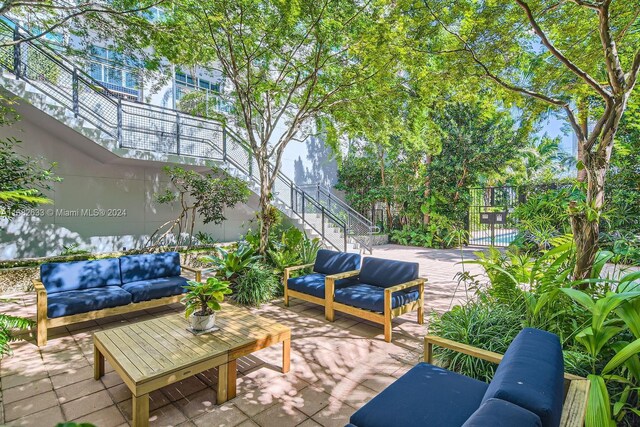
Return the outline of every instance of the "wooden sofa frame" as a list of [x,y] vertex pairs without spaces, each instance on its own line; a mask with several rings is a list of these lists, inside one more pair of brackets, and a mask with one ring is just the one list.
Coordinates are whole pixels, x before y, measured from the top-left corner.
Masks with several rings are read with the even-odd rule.
[[[127,313],[133,312],[180,302],[184,295],[176,295],[135,303],[130,303],[125,305],[66,316],[49,319],[47,316],[48,309],[47,302],[47,292],[45,287],[41,280],[34,279],[33,282],[37,298],[36,331],[36,339],[38,347],[42,347],[46,345],[47,341],[48,329],[61,326]],[[203,269],[194,268],[186,265],[181,265],[181,269],[189,271],[195,274],[195,281],[201,281],[202,273]]]
[[[284,305],[289,306],[289,298],[293,297],[324,306],[325,310],[325,318],[333,323],[335,311],[346,313],[384,326],[384,338],[386,342],[390,342],[392,338],[392,319],[409,312],[417,310],[417,317],[419,325],[424,323],[424,287],[426,279],[420,278],[404,283],[385,288],[384,292],[384,313],[379,313],[339,303],[334,301],[335,281],[359,275],[360,270],[356,270],[325,276],[325,298],[323,299],[288,289],[287,282],[292,271],[311,267],[315,264],[307,264],[285,268],[283,280],[284,288]],[[391,308],[391,297],[394,292],[418,286],[419,294],[419,299],[394,309]]]
[[[568,373],[564,374],[565,395],[560,425],[560,427],[583,427],[585,418],[589,389],[590,385],[588,380],[582,377]],[[503,358],[502,354],[489,351],[436,336],[428,335],[424,339],[424,361],[429,364],[433,364],[433,345],[449,349],[487,361],[492,363],[499,364]]]

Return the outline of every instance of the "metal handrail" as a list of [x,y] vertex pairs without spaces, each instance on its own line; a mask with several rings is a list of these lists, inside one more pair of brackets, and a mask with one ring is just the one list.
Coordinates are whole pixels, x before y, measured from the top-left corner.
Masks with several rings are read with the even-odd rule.
[[[13,49],[13,56],[7,60],[0,50],[0,66],[13,73],[17,80],[23,80],[62,107],[73,112],[74,116],[89,122],[102,132],[115,139],[119,147],[151,151],[162,151],[179,155],[186,153],[190,156],[225,161],[245,175],[247,179],[259,185],[259,178],[252,173],[254,159],[246,142],[241,136],[229,129],[225,123],[218,120],[196,116],[173,109],[120,99],[117,94],[83,71],[70,61],[39,42],[31,39],[2,49]],[[291,198],[288,204],[284,194],[280,195],[273,189],[277,199],[286,206],[308,226],[318,232],[324,241],[339,250],[347,250],[348,225],[316,199],[298,186],[281,172],[275,178],[285,186]],[[332,242],[325,230],[325,222],[343,230],[342,242]],[[319,211],[322,223],[319,231],[313,222],[304,217],[308,213],[307,204]],[[14,40],[30,33],[16,24],[15,29],[0,20],[0,25],[12,31]],[[47,64],[29,64],[29,52],[37,52]],[[110,113],[114,119],[110,121],[102,109],[106,106],[111,109]],[[57,75],[53,78],[47,75],[55,68]],[[68,85],[60,83],[62,75],[67,78]],[[298,196],[302,201],[302,210],[297,205]],[[141,121],[147,126],[136,126]],[[81,84],[86,92],[80,93]],[[204,131],[209,138],[201,137]],[[183,150],[190,144],[189,150]]]

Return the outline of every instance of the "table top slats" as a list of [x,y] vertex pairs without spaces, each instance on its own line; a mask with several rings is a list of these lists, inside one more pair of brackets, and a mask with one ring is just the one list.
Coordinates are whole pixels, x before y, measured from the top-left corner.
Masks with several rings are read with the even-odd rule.
[[196,336],[187,330],[187,322],[183,314],[170,314],[95,333],[94,340],[99,342],[106,351],[135,383],[140,384],[170,373],[190,367],[205,360],[225,354],[249,346],[268,341],[272,337],[287,333],[290,329],[272,320],[251,314],[248,310],[223,303],[223,310],[216,314],[216,324],[221,330]]

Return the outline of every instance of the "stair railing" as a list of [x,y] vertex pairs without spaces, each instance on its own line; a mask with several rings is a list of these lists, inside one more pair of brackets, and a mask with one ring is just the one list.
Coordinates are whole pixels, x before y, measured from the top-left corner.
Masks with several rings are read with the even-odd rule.
[[[41,94],[61,107],[75,119],[80,119],[96,129],[99,137],[114,140],[118,147],[164,154],[183,155],[228,163],[245,175],[246,179],[256,184],[261,183],[256,161],[244,140],[220,121],[196,116],[168,108],[126,100],[86,73],[77,65],[37,40],[29,40],[0,48],[0,67],[12,73],[16,79],[26,81]],[[280,204],[302,219],[303,223],[317,232],[325,243],[338,250],[347,250],[348,227],[346,222],[327,206],[296,185],[287,177],[279,171],[273,190],[276,204]],[[15,41],[31,35],[28,31],[4,17],[0,16],[0,39]],[[329,232],[328,228],[341,230],[342,235],[339,241]],[[318,214],[321,220],[320,225],[310,219],[311,214]]]

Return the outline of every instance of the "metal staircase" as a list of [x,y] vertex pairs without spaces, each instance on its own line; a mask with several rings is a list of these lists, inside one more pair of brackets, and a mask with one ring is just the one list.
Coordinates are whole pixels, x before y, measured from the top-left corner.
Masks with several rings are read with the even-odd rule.
[[[0,47],[0,85],[6,90],[119,156],[149,160],[181,162],[189,158],[211,161],[231,175],[245,180],[252,191],[259,193],[259,177],[256,162],[244,140],[223,122],[153,105],[124,100],[84,72],[81,67],[38,41],[25,41],[11,46]],[[325,245],[342,251],[355,250],[371,250],[371,234],[375,231],[370,222],[348,206],[319,187],[310,191],[301,188],[282,173],[278,173],[273,189],[274,205],[313,236],[320,238]],[[7,41],[23,38],[30,33],[4,18],[0,23],[0,40]]]

